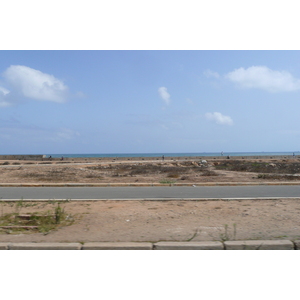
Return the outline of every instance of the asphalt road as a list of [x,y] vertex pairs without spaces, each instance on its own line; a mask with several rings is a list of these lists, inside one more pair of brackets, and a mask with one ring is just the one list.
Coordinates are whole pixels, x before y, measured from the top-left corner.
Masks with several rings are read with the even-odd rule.
[[300,185],[296,186],[279,186],[213,186],[191,187],[0,187],[0,200],[11,199],[19,200],[23,198],[24,200],[29,199],[35,200],[38,199],[53,200],[68,199],[73,200],[88,199],[92,200],[121,199],[127,200],[132,199],[187,199],[210,198],[251,198],[296,197],[300,197]]

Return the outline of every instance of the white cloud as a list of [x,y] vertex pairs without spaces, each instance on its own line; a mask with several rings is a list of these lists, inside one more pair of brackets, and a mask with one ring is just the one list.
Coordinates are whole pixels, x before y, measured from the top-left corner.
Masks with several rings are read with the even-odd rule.
[[253,66],[246,69],[242,68],[236,69],[224,76],[225,78],[237,84],[243,88],[255,88],[265,90],[271,92],[277,92],[294,91],[300,89],[300,80],[293,77],[289,72],[285,71],[280,71],[272,70],[264,66]]
[[209,70],[204,71],[203,73],[207,78],[211,78],[211,77],[215,78],[219,78],[221,76],[216,72],[212,71],[208,69]]
[[25,66],[16,65],[12,65],[2,74],[8,82],[15,88],[17,92],[26,97],[37,100],[50,101],[58,102],[60,103],[66,101],[68,91],[68,87],[60,80],[51,75],[42,72]]
[[169,105],[171,101],[170,99],[170,95],[167,91],[167,88],[165,87],[160,87],[158,90],[160,96],[164,101],[167,105]]
[[223,115],[222,114],[218,112],[213,112],[215,113],[206,113],[205,116],[207,120],[213,121],[217,123],[217,124],[226,125],[232,125],[233,123],[233,119],[232,121],[231,117]]
[[8,98],[10,91],[0,86],[0,107],[4,107],[12,105],[11,104],[8,100]]

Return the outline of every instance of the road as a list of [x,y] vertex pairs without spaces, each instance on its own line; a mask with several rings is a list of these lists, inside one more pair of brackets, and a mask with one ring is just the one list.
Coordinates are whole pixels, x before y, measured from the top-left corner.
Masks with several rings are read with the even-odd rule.
[[294,186],[269,186],[213,186],[191,187],[0,187],[0,199],[4,200],[8,199],[23,200],[30,199],[35,200],[39,199],[52,200],[68,199],[75,200],[87,199],[92,200],[122,199],[126,200],[131,199],[187,199],[214,198],[255,198],[296,197],[300,197],[300,185]]

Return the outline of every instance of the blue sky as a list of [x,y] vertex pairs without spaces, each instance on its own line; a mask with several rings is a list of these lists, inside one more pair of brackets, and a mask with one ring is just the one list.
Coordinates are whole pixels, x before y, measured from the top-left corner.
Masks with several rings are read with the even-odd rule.
[[1,154],[16,154],[95,153],[203,152],[300,151],[299,141],[300,55],[299,51],[212,51],[205,50],[191,51],[103,51],[74,51],[0,51],[0,132]]

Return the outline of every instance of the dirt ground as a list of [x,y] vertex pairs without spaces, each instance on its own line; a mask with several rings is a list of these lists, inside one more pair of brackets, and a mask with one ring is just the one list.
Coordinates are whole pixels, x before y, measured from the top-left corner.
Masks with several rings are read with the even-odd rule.
[[160,158],[129,158],[125,159],[91,158],[76,158],[60,160],[32,161],[0,161],[0,183],[105,183],[170,183],[191,184],[217,182],[227,183],[241,182],[254,182],[261,183],[265,181],[271,182],[286,181],[300,182],[300,158],[288,159],[279,158],[275,159],[211,159],[183,158],[176,158],[174,157],[163,160]]
[[[58,228],[47,233],[25,231],[21,233],[13,233],[8,230],[0,229],[0,242],[78,242],[109,241],[192,241],[260,239],[300,239],[300,201],[296,199],[277,199],[279,200],[205,201],[92,201],[85,202],[81,201],[61,203],[66,213],[75,220],[72,225]],[[36,162],[32,161],[0,161],[0,183],[60,183],[64,182],[81,183],[155,183],[174,183],[178,182],[191,184],[215,182],[289,182],[299,183],[300,159],[240,159],[242,160],[173,158],[167,159],[128,159],[122,161],[117,159],[73,159],[61,161],[57,160]],[[25,202],[17,208],[23,213],[45,212],[53,209],[57,203],[50,202]],[[6,214],[14,212],[16,208],[16,203],[1,202],[0,207],[0,216]]]
[[[7,230],[0,230],[0,242],[83,242],[109,241],[113,242],[122,241],[190,241],[262,239],[286,239],[295,240],[300,239],[300,201],[295,199],[283,199],[279,200],[209,201],[110,201],[68,202],[60,204],[68,215],[74,218],[75,222],[71,225],[55,229],[45,234],[37,232],[31,233],[27,231],[16,234],[11,233]],[[45,212],[54,208],[57,203],[26,202],[21,209],[21,213]],[[2,213],[7,213],[15,211],[15,203],[2,203]]]

